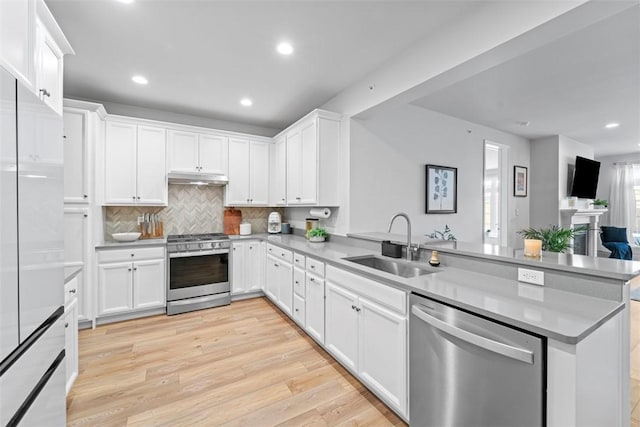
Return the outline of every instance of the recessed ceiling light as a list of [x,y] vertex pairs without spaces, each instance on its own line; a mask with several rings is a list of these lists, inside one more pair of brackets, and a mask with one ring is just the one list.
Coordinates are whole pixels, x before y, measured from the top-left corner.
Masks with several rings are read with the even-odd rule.
[[280,43],[277,47],[277,51],[281,54],[285,55],[289,55],[293,53],[293,48],[291,44],[284,42]]
[[148,84],[148,80],[144,76],[138,75],[134,75],[131,80],[136,83],[141,85],[145,85]]
[[610,123],[605,125],[605,128],[610,129],[619,127],[621,125],[618,123]]
[[242,105],[246,107],[252,106],[253,102],[251,99],[247,98],[244,98],[240,100],[241,105]]
[[116,0],[119,2],[125,4],[129,4],[133,3],[134,0]]

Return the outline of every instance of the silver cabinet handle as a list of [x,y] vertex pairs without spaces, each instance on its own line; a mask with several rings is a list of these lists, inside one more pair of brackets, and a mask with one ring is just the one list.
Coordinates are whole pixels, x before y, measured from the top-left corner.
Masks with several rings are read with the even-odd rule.
[[355,310],[357,308],[355,307],[357,306],[353,305],[350,307]]
[[129,273],[131,270],[132,272],[132,268],[128,268]]
[[83,214],[83,217],[86,218],[88,217],[88,214],[84,213],[86,214]]
[[135,267],[133,269],[134,271],[138,271],[136,270],[139,268]]
[[135,200],[135,196],[132,196],[132,200],[136,201]]
[[316,280],[312,277],[311,277],[308,279],[312,282],[313,282]]
[[69,324],[67,321],[65,324],[65,328],[68,328]]
[[70,289],[69,292],[70,293],[74,294],[75,293],[78,291],[75,289]]
[[442,331],[459,339],[487,350],[517,360],[530,364],[534,364],[534,354],[530,351],[495,341],[472,333],[440,320],[434,317],[422,310],[417,306],[413,305],[411,311],[417,317],[433,327]]
[[137,196],[137,199],[139,200],[142,198],[139,196]]
[[274,263],[274,267],[278,267],[280,266],[276,263]]
[[299,281],[296,280],[295,283],[297,285],[299,285]]
[[88,197],[88,195],[84,194],[83,197],[85,199],[89,198]]
[[38,91],[44,96],[50,97],[51,95],[51,93],[44,88],[42,88]]
[[360,312],[361,310],[361,308],[357,307],[355,308],[357,312]]

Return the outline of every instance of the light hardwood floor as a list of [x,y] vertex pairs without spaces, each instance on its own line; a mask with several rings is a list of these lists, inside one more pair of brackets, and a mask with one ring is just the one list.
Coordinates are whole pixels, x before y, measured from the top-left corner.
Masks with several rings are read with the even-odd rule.
[[[72,426],[163,426],[201,426],[234,425],[257,426],[287,425],[291,426],[314,425],[405,425],[402,421],[338,364],[290,320],[263,298],[236,302],[229,306],[170,317],[158,316],[101,326],[93,330],[80,330],[80,374],[68,398],[68,424]],[[631,427],[640,427],[640,302],[631,301]]]
[[405,425],[400,419],[336,362],[289,319],[264,298],[235,302],[229,306],[168,317],[164,315],[100,326],[94,330],[80,330],[80,374],[67,400],[68,426],[217,426],[221,425],[240,426]]
[[631,301],[631,332],[630,345],[631,353],[630,357],[631,363],[631,422],[631,427],[640,427],[640,301]]

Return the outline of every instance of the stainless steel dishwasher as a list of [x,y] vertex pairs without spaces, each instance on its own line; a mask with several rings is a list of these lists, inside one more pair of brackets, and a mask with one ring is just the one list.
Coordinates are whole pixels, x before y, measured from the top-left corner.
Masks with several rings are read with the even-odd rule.
[[545,424],[545,392],[543,339],[448,306],[416,294],[411,294],[410,342],[410,425],[419,427],[478,426],[541,426]]

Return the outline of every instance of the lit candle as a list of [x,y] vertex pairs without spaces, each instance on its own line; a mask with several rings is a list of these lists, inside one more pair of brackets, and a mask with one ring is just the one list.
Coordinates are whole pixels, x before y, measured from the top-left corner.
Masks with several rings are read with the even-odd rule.
[[537,239],[524,239],[524,256],[529,257],[540,258],[541,256],[542,245],[542,241]]

